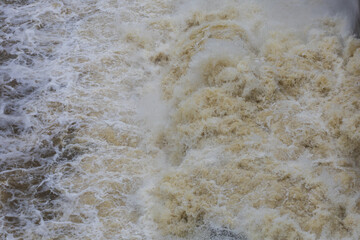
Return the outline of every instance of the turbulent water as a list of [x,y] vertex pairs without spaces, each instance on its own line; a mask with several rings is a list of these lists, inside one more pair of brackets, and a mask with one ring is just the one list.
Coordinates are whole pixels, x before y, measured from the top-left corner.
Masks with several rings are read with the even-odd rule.
[[270,239],[360,239],[360,40],[354,37],[358,8],[358,1],[292,0],[117,0],[2,0],[0,7],[0,239],[222,239],[235,240]]

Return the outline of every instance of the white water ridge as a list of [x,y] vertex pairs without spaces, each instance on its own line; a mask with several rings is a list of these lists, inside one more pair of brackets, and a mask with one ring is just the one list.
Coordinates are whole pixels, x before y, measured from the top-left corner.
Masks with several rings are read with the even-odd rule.
[[355,35],[359,13],[358,1],[292,0],[223,0],[118,0],[62,1],[44,0],[4,0],[0,5],[0,239],[230,239],[234,240],[273,239],[360,239],[360,41]]

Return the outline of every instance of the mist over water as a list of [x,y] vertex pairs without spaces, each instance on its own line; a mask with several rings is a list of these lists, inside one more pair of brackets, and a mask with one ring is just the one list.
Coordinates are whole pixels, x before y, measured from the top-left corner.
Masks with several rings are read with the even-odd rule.
[[198,1],[152,0],[97,1],[7,0],[0,3],[0,239],[249,239],[360,239],[360,41],[355,35],[359,25],[359,1],[294,0]]

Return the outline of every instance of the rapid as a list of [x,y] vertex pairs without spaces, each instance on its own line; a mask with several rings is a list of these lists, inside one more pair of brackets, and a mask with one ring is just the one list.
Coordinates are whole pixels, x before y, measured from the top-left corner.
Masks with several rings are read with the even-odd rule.
[[343,239],[355,240],[360,238],[360,41],[357,37],[359,26],[359,2],[351,0],[222,0],[5,0],[0,2],[0,238],[8,240],[29,239],[223,239],[234,240],[273,239]]

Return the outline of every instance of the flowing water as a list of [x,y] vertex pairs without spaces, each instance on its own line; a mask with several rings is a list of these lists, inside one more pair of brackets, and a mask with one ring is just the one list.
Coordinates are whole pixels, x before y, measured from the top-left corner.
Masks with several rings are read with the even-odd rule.
[[351,34],[356,27],[358,1],[293,0],[195,0],[1,0],[0,8],[0,239],[223,239],[239,240],[262,239],[360,239],[360,41]]

